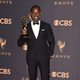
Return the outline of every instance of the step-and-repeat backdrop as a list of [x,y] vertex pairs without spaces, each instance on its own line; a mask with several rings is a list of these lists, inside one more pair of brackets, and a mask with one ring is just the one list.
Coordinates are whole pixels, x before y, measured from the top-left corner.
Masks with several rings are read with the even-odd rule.
[[[39,5],[41,7],[42,11],[42,20],[43,20],[51,24],[54,34],[56,42],[54,54],[50,62],[50,74],[51,80],[80,80],[80,1],[78,0],[0,0],[0,80],[29,80],[29,78],[27,66],[26,59],[26,55],[25,51],[21,50],[23,49],[17,46],[17,40],[21,32],[21,20],[22,16],[29,14],[31,6],[35,4]],[[40,73],[38,69],[38,73],[37,80],[40,80]]]

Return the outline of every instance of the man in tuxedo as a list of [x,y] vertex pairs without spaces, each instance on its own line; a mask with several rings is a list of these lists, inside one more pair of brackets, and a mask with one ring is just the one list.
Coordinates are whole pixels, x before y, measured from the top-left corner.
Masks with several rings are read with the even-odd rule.
[[[55,41],[52,29],[51,28],[50,24],[47,23],[41,20],[41,9],[38,5],[34,5],[30,10],[30,13],[32,20],[31,22],[27,24],[27,30],[29,34],[30,40],[28,42],[28,48],[26,56],[26,60],[28,65],[29,76],[30,80],[36,80],[37,76],[37,69],[39,68],[41,76],[41,80],[50,80],[50,56],[52,56],[54,51]],[[26,39],[24,40],[23,34],[22,36],[21,34],[17,42],[20,47],[26,42],[24,41],[27,41]],[[24,35],[24,30],[22,32]]]

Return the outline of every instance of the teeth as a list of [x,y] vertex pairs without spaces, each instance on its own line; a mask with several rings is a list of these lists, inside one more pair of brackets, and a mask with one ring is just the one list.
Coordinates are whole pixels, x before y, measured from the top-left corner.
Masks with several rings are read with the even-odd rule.
[[34,17],[37,19],[39,17]]

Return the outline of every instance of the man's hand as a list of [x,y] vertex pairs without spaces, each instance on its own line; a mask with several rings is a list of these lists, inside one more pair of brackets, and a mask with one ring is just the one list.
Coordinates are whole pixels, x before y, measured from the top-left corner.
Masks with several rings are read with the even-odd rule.
[[25,42],[23,46],[22,45],[23,50],[27,51],[28,47],[28,46]]

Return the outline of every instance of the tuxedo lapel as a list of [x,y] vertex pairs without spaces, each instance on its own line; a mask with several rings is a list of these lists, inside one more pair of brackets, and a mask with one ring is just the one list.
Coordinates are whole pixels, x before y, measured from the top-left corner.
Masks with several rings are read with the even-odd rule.
[[29,32],[30,36],[34,39],[36,39],[36,38],[32,29],[31,24],[30,22],[29,25]]
[[42,26],[42,22],[41,20],[39,32],[37,39],[40,37],[41,33]]

